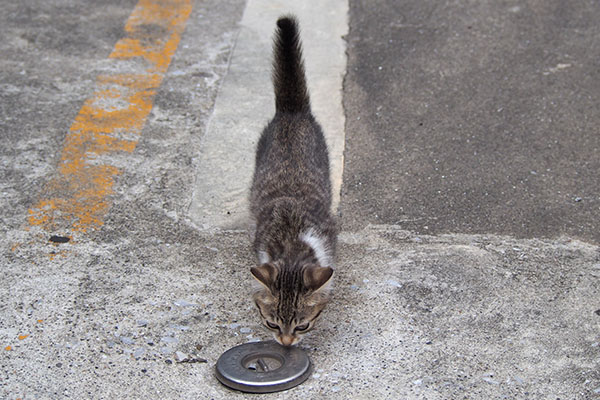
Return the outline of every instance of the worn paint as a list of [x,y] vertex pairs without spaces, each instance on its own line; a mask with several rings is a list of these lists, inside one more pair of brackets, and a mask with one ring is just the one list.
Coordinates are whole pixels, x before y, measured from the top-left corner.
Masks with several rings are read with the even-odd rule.
[[47,183],[39,200],[29,211],[28,221],[30,226],[36,226],[48,231],[63,230],[80,233],[100,227],[110,207],[115,179],[121,173],[121,169],[106,161],[106,155],[134,152],[147,117],[151,110],[155,94],[162,81],[177,47],[186,21],[191,13],[191,0],[140,0],[134,9],[125,26],[126,36],[118,41],[109,57],[115,61],[115,71],[119,70],[120,60],[134,60],[137,67],[139,60],[139,71],[131,72],[131,62],[126,67],[128,72],[98,76],[94,94],[85,101],[66,136],[56,176]]

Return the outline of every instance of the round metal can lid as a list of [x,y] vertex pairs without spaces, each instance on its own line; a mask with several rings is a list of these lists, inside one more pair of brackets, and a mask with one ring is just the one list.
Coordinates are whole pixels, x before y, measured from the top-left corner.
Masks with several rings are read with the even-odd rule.
[[229,387],[240,391],[254,393],[269,393],[288,389],[298,385],[306,380],[310,374],[311,366],[310,360],[305,352],[297,347],[284,347],[273,341],[266,341],[262,342],[253,342],[240,345],[230,349],[221,355],[216,364],[216,376],[221,383]]

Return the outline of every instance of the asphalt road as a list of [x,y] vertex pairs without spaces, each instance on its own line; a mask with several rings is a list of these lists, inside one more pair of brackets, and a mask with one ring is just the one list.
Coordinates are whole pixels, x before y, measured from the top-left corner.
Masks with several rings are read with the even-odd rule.
[[[326,127],[339,198],[341,228],[333,299],[317,328],[300,344],[312,360],[314,371],[304,384],[285,392],[261,396],[267,399],[549,399],[592,399],[600,397],[600,252],[598,240],[598,61],[600,8],[592,1],[464,2],[196,0],[75,2],[68,0],[0,1],[0,194],[0,274],[0,399],[107,398],[174,399],[181,398],[242,399],[250,396],[226,389],[215,380],[214,365],[223,351],[245,342],[270,339],[251,302],[251,231],[244,207],[254,141],[272,111],[270,82],[260,60],[270,59],[268,34],[276,16],[292,10],[300,15],[316,114]],[[224,131],[235,152],[217,141]]]
[[345,180],[342,208],[347,226],[354,228],[366,224],[396,224],[418,233],[493,233],[526,238],[571,236],[598,243],[600,239],[600,130],[600,71],[597,66],[600,47],[599,9],[594,1],[569,2],[557,1],[502,2],[366,1],[352,0],[350,10],[349,58],[344,100],[347,118]]

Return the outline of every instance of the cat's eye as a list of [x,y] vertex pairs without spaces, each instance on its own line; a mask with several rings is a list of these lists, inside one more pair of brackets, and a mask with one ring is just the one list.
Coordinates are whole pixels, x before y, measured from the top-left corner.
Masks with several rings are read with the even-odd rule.
[[294,328],[294,330],[299,332],[306,331],[309,327],[309,323],[304,323],[306,324],[299,325]]
[[276,329],[278,330],[280,329],[278,325],[270,322],[271,321],[266,321],[267,326],[272,329]]

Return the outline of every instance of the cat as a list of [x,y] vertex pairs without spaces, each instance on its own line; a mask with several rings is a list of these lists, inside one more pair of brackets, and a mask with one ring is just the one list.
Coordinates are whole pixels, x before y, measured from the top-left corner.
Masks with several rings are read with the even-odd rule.
[[337,233],[335,221],[331,213],[331,188],[328,150],[322,130],[312,113],[307,87],[297,20],[294,16],[282,16],[277,22],[273,50],[274,56],[272,77],[275,95],[275,115],[264,129],[257,145],[254,174],[250,194],[250,211],[256,225],[254,246],[260,266],[251,267],[251,274],[260,284],[253,297],[264,325],[273,332],[276,340],[285,347],[297,344],[305,333],[313,329],[317,320],[330,298]]

